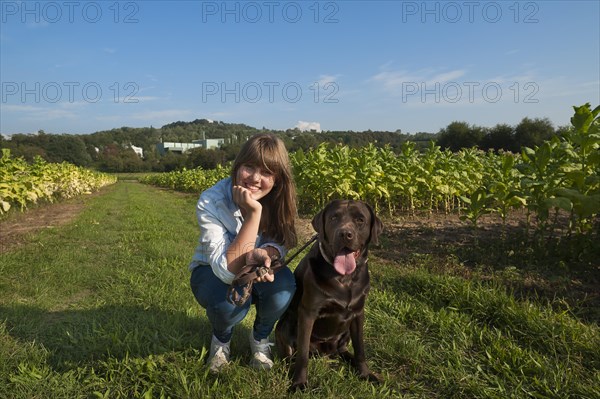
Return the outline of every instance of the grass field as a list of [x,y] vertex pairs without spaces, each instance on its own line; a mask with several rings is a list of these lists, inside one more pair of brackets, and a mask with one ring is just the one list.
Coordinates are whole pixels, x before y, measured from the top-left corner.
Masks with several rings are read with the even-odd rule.
[[[253,314],[235,332],[232,345],[234,365],[218,376],[210,375],[204,363],[210,338],[210,328],[203,310],[197,305],[190,290],[188,265],[198,235],[194,212],[195,196],[165,191],[125,179],[83,200],[83,210],[62,226],[36,231],[0,255],[0,398],[272,398],[287,397],[288,365],[278,360],[272,372],[257,372],[248,367],[250,355],[247,340]],[[330,398],[600,398],[600,329],[595,289],[572,289],[590,284],[589,275],[567,269],[540,273],[522,268],[523,262],[498,262],[498,254],[511,252],[523,261],[527,249],[507,248],[506,240],[496,246],[480,239],[465,246],[443,245],[433,252],[431,239],[428,248],[407,236],[399,221],[390,220],[381,246],[373,250],[369,265],[372,277],[372,291],[367,301],[365,333],[368,363],[384,380],[379,386],[358,380],[344,364],[321,358],[310,361],[308,390],[291,397]]]

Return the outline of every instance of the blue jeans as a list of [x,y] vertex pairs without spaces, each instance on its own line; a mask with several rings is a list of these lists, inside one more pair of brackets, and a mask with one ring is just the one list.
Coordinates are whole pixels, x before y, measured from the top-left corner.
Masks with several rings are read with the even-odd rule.
[[272,331],[277,321],[282,315],[290,303],[296,288],[294,276],[290,269],[286,267],[278,271],[273,282],[253,283],[251,296],[245,304],[239,307],[228,302],[226,298],[229,286],[214,275],[210,266],[198,266],[192,272],[190,281],[192,290],[198,303],[206,310],[207,316],[212,326],[214,336],[224,343],[229,342],[232,336],[234,326],[241,322],[247,314],[253,302],[256,306],[256,318],[254,322],[253,334],[256,340],[261,340],[268,337]]

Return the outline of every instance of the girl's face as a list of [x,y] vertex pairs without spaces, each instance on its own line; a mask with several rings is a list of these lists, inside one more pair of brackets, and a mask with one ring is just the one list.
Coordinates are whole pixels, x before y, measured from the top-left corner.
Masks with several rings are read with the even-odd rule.
[[250,191],[252,198],[257,201],[269,194],[275,183],[275,176],[266,170],[258,166],[246,164],[242,164],[236,174],[235,184],[244,188]]

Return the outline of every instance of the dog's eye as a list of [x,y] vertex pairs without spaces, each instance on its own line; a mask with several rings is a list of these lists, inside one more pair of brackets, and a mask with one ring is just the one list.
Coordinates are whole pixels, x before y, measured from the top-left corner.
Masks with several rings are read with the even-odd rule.
[[360,217],[357,217],[355,220],[356,223],[359,224],[364,224],[365,221],[364,218]]

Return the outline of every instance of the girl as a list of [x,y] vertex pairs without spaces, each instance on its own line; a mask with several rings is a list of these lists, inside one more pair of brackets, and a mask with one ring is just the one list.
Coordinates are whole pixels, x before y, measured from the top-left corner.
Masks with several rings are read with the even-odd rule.
[[294,185],[287,151],[281,139],[271,134],[259,134],[250,138],[243,146],[234,163],[231,176],[219,182],[201,194],[196,209],[200,232],[199,242],[190,265],[192,290],[199,304],[205,309],[213,330],[208,362],[211,372],[217,372],[229,363],[230,353],[230,342],[234,326],[244,319],[252,303],[256,303],[256,317],[250,336],[252,355],[251,366],[269,370],[273,364],[268,337],[276,322],[288,306],[295,291],[295,280],[292,272],[286,267],[274,274],[267,274],[253,285],[251,298],[241,307],[228,303],[226,296],[230,283],[245,264],[264,264],[270,266],[271,256],[285,257],[286,248],[294,247],[297,242],[295,227],[296,206]]

